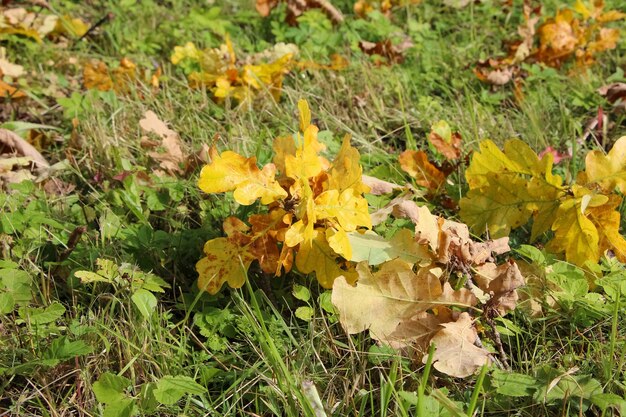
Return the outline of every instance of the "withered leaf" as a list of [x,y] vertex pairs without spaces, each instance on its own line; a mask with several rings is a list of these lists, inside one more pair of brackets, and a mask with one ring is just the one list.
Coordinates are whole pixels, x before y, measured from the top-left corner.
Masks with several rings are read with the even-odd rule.
[[[474,374],[481,366],[491,364],[490,353],[483,348],[473,345],[478,337],[471,318],[468,313],[463,311],[456,322],[452,322],[441,324],[443,328],[430,341],[436,345],[436,349],[433,358],[433,366],[439,371],[451,376],[463,378]],[[423,361],[425,362],[428,356],[424,356]]]

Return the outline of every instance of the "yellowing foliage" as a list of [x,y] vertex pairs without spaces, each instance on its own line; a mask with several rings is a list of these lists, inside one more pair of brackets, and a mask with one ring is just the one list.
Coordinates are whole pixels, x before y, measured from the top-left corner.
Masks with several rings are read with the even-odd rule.
[[479,151],[475,153],[465,174],[470,190],[460,203],[462,219],[477,233],[489,232],[492,237],[507,236],[511,229],[523,226],[532,218],[531,241],[550,230],[555,233],[547,246],[556,253],[564,253],[567,261],[580,265],[587,261],[596,262],[606,250],[611,250],[622,262],[626,261],[626,240],[619,234],[620,213],[616,210],[622,202],[621,197],[613,193],[616,189],[623,192],[626,185],[626,166],[624,159],[626,148],[626,137],[621,137],[606,156],[597,150],[589,153],[586,158],[586,170],[579,175],[577,184],[563,184],[561,177],[552,173],[552,153],[546,153],[541,160],[523,141],[511,140],[505,143],[504,153],[492,142],[488,140],[481,142]]
[[156,88],[159,86],[160,68],[152,74],[145,70],[139,70],[134,62],[127,58],[123,58],[116,68],[110,69],[104,62],[96,60],[90,61],[84,64],[83,69],[83,83],[86,89],[96,89],[102,91],[108,91],[112,90],[118,93],[127,93],[133,84],[141,81]]
[[171,62],[175,65],[182,65],[189,69],[188,79],[192,87],[207,87],[218,101],[231,97],[240,103],[249,100],[263,93],[268,93],[277,101],[280,97],[283,79],[295,64],[295,57],[298,52],[296,45],[280,43],[263,52],[240,59],[236,55],[231,41],[228,37],[224,43],[218,48],[200,50],[191,41],[183,46],[176,46],[171,57]]
[[521,39],[511,44],[508,55],[503,58],[492,58],[479,64],[475,71],[476,75],[483,81],[502,86],[514,79],[519,84],[522,73],[520,63],[540,63],[557,68],[567,61],[574,60],[578,68],[584,68],[594,63],[596,54],[616,48],[620,33],[618,28],[606,28],[605,24],[626,18],[626,14],[618,11],[604,11],[604,0],[595,0],[588,2],[577,0],[573,7],[558,10],[556,15],[547,19],[537,28],[541,7],[533,8],[525,1],[524,8],[524,23],[517,29]]
[[359,152],[350,145],[349,137],[345,138],[340,151],[332,164],[319,154],[326,148],[317,138],[318,128],[311,124],[311,114],[307,103],[302,99],[298,104],[300,115],[300,132],[291,137],[277,138],[274,144],[275,156],[273,162],[259,168],[254,157],[247,158],[229,150],[220,154],[213,148],[210,153],[211,162],[202,169],[198,184],[203,191],[210,193],[233,191],[233,197],[238,204],[249,205],[258,200],[267,207],[267,213],[251,215],[248,219],[249,225],[228,218],[223,225],[227,237],[210,240],[205,246],[206,257],[198,262],[199,288],[215,294],[225,282],[235,289],[242,286],[249,266],[255,258],[265,273],[278,276],[291,270],[294,263],[301,273],[314,273],[322,286],[330,288],[339,275],[356,278],[356,273],[345,263],[353,255],[347,233],[363,228],[372,228],[366,200],[362,194],[369,189],[361,180],[362,171],[359,161]]

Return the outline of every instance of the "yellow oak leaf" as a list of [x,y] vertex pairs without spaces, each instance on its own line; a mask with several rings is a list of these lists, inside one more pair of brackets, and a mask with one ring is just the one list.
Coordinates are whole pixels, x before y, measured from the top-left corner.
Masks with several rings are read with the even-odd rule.
[[295,155],[285,154],[285,174],[289,177],[295,180],[306,180],[308,183],[308,179],[314,177],[320,173],[323,168],[321,159],[318,155],[320,151],[325,150],[325,145],[319,142],[317,138],[318,128],[313,125],[309,125],[304,132],[304,136],[297,135],[297,139],[301,142],[297,144]]
[[599,233],[597,228],[589,218],[587,208],[599,207],[609,201],[606,196],[597,194],[593,195],[590,191],[581,187],[573,186],[574,198],[568,198],[561,203],[558,209],[556,219],[552,227],[555,236],[549,243],[549,249],[557,253],[564,252],[566,260],[575,264],[581,266],[587,261],[598,262],[600,256],[599,243]]
[[293,136],[286,136],[284,137],[279,137],[275,139],[273,145],[274,157],[272,161],[277,168],[278,171],[284,176],[286,172],[285,167],[285,158],[289,155],[295,158],[296,152],[296,145]]
[[287,193],[275,179],[276,167],[272,164],[268,164],[261,170],[256,166],[256,157],[246,158],[232,151],[226,151],[219,155],[213,147],[210,152],[211,158],[211,163],[203,167],[200,174],[198,185],[204,192],[211,193],[234,191],[234,200],[243,205],[250,205],[260,197],[262,205],[287,197]]
[[522,178],[511,178],[504,181],[499,181],[499,177],[493,175],[493,179],[489,187],[470,190],[460,202],[460,214],[462,219],[477,233],[481,234],[488,231],[490,236],[496,238],[507,236],[512,228],[517,228],[527,223],[532,214],[532,210],[526,206],[531,199],[526,188],[526,181]]
[[341,276],[348,282],[353,283],[356,279],[356,273],[342,269],[337,260],[338,255],[330,246],[326,238],[325,233],[321,230],[314,230],[313,238],[300,244],[299,250],[296,255],[295,264],[299,271],[305,274],[315,272],[318,281],[323,288],[331,288],[335,279]]
[[349,239],[348,235],[345,230],[339,229],[327,228],[326,231],[326,235],[327,241],[329,245],[337,254],[342,256],[344,259],[349,260],[352,258],[352,250],[351,243]]
[[619,233],[621,215],[618,209],[622,202],[622,198],[616,195],[610,195],[607,203],[599,206],[588,208],[587,212],[590,219],[597,228],[599,235],[599,250],[601,254],[607,250],[611,250],[620,262],[626,262],[626,240],[623,235]]
[[422,151],[416,151],[406,150],[399,157],[399,161],[402,169],[414,178],[417,184],[427,188],[430,190],[437,190],[442,186],[446,178],[445,174],[430,162],[426,153]]
[[370,213],[369,215],[367,200],[350,189],[345,190],[339,194],[339,191],[332,189],[320,194],[315,200],[315,211],[317,219],[321,219],[334,218],[342,229],[347,232],[356,230],[359,227],[372,228]]
[[531,237],[532,241],[549,229],[554,221],[560,198],[565,194],[561,177],[552,173],[552,155],[548,153],[541,160],[528,145],[519,140],[506,141],[503,152],[491,141],[487,140],[480,143],[480,151],[475,153],[465,175],[471,190],[460,202],[461,217],[475,232],[483,234],[487,229],[491,236],[497,238],[508,235],[510,229],[522,226],[533,216],[534,220]]
[[626,193],[626,135],[617,140],[607,155],[604,155],[602,151],[598,150],[594,150],[588,153],[585,160],[586,164],[586,175],[588,183],[598,183],[605,191],[610,192],[617,188],[622,194]]
[[558,11],[554,18],[547,20],[544,24],[540,26],[538,31],[540,43],[539,52],[540,60],[553,65],[557,65],[563,60],[575,52],[576,48],[580,41],[581,34],[579,28],[579,21],[575,19],[570,9],[563,9]]
[[340,193],[349,188],[353,189],[355,193],[360,194],[369,192],[369,187],[362,182],[362,168],[360,164],[360,155],[357,149],[350,145],[350,136],[346,135],[343,140],[342,146],[331,166],[329,170],[328,185],[327,189],[337,189]]
[[298,102],[299,115],[300,125],[300,131],[305,132],[307,128],[311,125],[311,113],[310,108],[307,101],[301,98]]
[[198,282],[199,288],[212,294],[216,294],[225,282],[232,288],[241,288],[247,279],[247,272],[250,265],[255,258],[253,254],[249,252],[247,245],[243,245],[235,239],[225,238],[216,238],[206,242],[204,249],[205,257],[200,260],[196,265],[196,269],[199,275]]

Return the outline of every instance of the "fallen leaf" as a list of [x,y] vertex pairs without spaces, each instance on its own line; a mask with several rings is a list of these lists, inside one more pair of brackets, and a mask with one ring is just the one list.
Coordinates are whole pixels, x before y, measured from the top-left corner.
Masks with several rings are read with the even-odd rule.
[[375,61],[377,65],[387,64],[385,65],[398,64],[404,62],[407,51],[414,46],[410,37],[406,37],[399,43],[393,43],[391,39],[387,39],[377,42],[371,42],[363,40],[359,41],[359,47],[364,54],[382,58]]
[[617,140],[607,155],[599,150],[594,150],[588,153],[585,160],[587,181],[590,183],[598,183],[605,191],[610,192],[617,188],[622,194],[626,193],[626,135]]
[[16,88],[0,79],[0,100],[16,100],[24,98],[27,96],[23,90]]
[[151,111],[147,111],[139,123],[142,129],[146,132],[158,135],[161,139],[162,152],[158,152],[154,151],[148,152],[148,156],[159,162],[160,166],[171,175],[177,173],[182,173],[186,157],[182,150],[180,138],[176,132],[167,127],[165,123],[159,119],[157,115]]
[[354,287],[343,277],[336,279],[333,286],[332,301],[340,315],[340,320],[345,330],[351,335],[369,329],[372,339],[389,342],[389,336],[395,332],[399,324],[409,320],[418,313],[426,311],[439,305],[455,305],[467,307],[472,306],[478,301],[467,289],[453,291],[447,282],[443,287],[439,279],[443,273],[442,269],[433,265],[420,268],[417,273],[413,272],[412,264],[398,259],[383,263],[378,271],[372,272],[367,264],[363,262],[357,265],[358,281]]
[[454,160],[459,158],[461,154],[461,135],[457,132],[452,133],[450,127],[446,121],[440,121],[432,125],[428,139],[433,146],[445,157],[450,160]]
[[439,189],[444,183],[446,178],[445,174],[429,161],[426,153],[422,151],[417,151],[405,150],[399,157],[399,161],[402,169],[415,179],[416,184],[427,188],[434,191]]
[[0,154],[12,153],[19,156],[30,158],[36,165],[38,170],[49,167],[49,164],[45,158],[31,145],[15,133],[8,130],[0,128]]
[[[469,313],[463,312],[459,317],[456,322],[444,323],[440,325],[443,327],[430,341],[437,346],[433,358],[433,365],[437,370],[450,376],[462,378],[472,375],[480,368],[491,363],[490,354],[486,349],[477,347],[474,344],[478,337]],[[425,363],[427,359],[428,355],[424,355],[423,362]]]
[[511,261],[498,265],[491,263],[486,263],[476,267],[476,275],[474,275],[474,281],[483,291],[490,295],[490,303],[493,308],[496,308],[501,316],[515,309],[519,298],[518,294],[516,290],[525,284],[524,279],[516,263]]
[[374,195],[380,195],[392,193],[394,191],[403,189],[404,187],[397,184],[386,181],[373,177],[365,175],[362,175],[362,183],[366,185],[370,189],[368,193]]
[[8,76],[14,78],[18,78],[24,75],[24,68],[20,65],[14,64],[10,62],[4,58],[0,58],[0,76]]

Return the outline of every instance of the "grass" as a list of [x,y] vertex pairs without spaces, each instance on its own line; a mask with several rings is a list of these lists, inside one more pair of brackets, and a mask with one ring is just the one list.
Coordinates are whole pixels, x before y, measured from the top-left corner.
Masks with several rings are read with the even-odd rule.
[[[216,14],[206,2],[122,1],[52,2],[53,13],[80,17],[93,23],[110,12],[115,16],[85,40],[58,45],[48,39],[41,44],[13,35],[0,38],[10,60],[28,69],[23,88],[32,96],[26,103],[0,101],[3,120],[49,124],[42,152],[50,162],[67,161],[55,176],[76,189],[51,195],[31,182],[8,186],[0,196],[0,271],[24,271],[31,280],[24,303],[40,312],[57,302],[65,308],[62,313],[33,321],[33,313],[15,308],[0,316],[0,416],[149,416],[403,416],[458,415],[511,416],[618,415],[626,413],[626,405],[616,399],[626,396],[626,332],[620,322],[624,314],[623,293],[611,296],[601,288],[556,290],[547,276],[538,277],[543,292],[533,298],[544,306],[538,317],[524,307],[498,323],[516,381],[507,383],[494,367],[467,379],[453,379],[432,369],[431,363],[413,362],[363,335],[346,336],[324,290],[311,278],[294,272],[283,278],[269,278],[253,268],[249,282],[240,290],[225,289],[214,297],[197,291],[195,266],[206,240],[221,235],[222,220],[231,214],[241,218],[258,208],[237,206],[228,196],[204,196],[196,187],[198,169],[174,179],[151,175],[154,165],[140,145],[139,119],[150,109],[180,135],[189,154],[206,142],[269,162],[273,138],[291,133],[297,124],[297,100],[307,99],[332,152],[347,132],[361,152],[365,172],[404,182],[396,156],[406,148],[427,149],[426,137],[433,122],[445,120],[462,135],[465,149],[475,149],[479,141],[488,137],[500,144],[512,137],[522,138],[538,152],[549,146],[574,149],[573,159],[561,169],[575,177],[587,150],[598,147],[595,141],[577,142],[601,105],[612,122],[604,141],[625,135],[624,115],[614,111],[594,90],[610,81],[624,81],[624,39],[582,76],[530,67],[522,102],[516,102],[510,88],[494,88],[480,83],[470,71],[477,60],[502,53],[502,41],[512,37],[522,17],[517,7],[507,12],[495,2],[478,2],[458,11],[431,0],[397,9],[390,24],[378,19],[368,25],[350,17],[338,37],[317,28],[317,17],[294,29],[283,24],[280,10],[264,21],[247,2],[216,2],[222,11]],[[214,102],[209,91],[190,88],[182,71],[167,62],[174,46],[193,40],[204,46],[216,46],[228,30],[237,48],[258,52],[278,39],[301,42],[302,55],[321,60],[338,51],[350,58],[347,70],[294,72],[287,76],[280,101],[262,100],[253,108]],[[147,69],[161,63],[163,74],[159,90],[140,83],[125,95],[82,89],[80,63],[92,57],[113,64],[126,55]],[[152,272],[168,283],[148,320],[142,316],[132,298],[134,289],[126,282],[82,284],[74,274],[79,270],[95,271],[98,257]],[[416,44],[402,65],[377,66],[355,46],[361,35],[375,39],[396,28],[408,33]],[[188,377],[202,387],[202,393],[183,395],[171,404],[156,401],[153,392],[165,376]],[[122,403],[103,401],[96,384],[107,371],[132,381],[118,391],[134,405],[125,411],[114,407]],[[311,299],[305,303],[292,294],[294,282],[309,288]],[[462,170],[449,193],[456,201],[465,191]],[[297,307],[311,306],[313,315],[307,322],[295,316]],[[88,226],[77,245],[67,245],[77,226]],[[623,264],[606,264],[604,274],[623,274]],[[544,16],[553,13],[562,2],[544,1]],[[352,8],[351,1],[332,2],[347,14]],[[438,213],[455,216],[454,209],[435,207]],[[480,330],[483,343],[492,345],[486,329]],[[620,9],[620,1],[607,1],[607,8]],[[595,397],[599,385],[606,397]],[[512,241],[524,243],[523,232]]]

